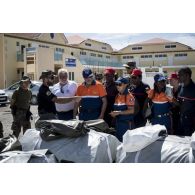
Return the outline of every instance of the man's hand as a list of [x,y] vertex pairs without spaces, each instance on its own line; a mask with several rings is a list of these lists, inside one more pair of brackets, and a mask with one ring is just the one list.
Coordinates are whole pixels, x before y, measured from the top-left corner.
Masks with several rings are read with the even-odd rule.
[[74,96],[75,99],[74,99],[76,103],[79,103],[81,101],[82,97],[80,96]]
[[122,112],[120,111],[112,111],[110,114],[113,118],[117,116]]

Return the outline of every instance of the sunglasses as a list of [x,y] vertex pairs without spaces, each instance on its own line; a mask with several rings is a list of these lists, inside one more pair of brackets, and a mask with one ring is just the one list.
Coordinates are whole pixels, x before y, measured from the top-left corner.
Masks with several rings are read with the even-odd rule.
[[120,86],[118,87],[122,86],[122,83],[116,83],[116,86]]

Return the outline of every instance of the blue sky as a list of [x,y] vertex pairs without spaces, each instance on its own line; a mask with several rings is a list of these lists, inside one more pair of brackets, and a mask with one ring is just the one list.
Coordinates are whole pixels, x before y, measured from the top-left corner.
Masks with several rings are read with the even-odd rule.
[[89,38],[105,42],[111,45],[113,48],[118,50],[127,46],[127,45],[136,43],[150,39],[155,38],[161,38],[182,43],[191,46],[194,50],[195,48],[195,33],[65,33],[65,36],[74,35],[76,34],[86,38]]

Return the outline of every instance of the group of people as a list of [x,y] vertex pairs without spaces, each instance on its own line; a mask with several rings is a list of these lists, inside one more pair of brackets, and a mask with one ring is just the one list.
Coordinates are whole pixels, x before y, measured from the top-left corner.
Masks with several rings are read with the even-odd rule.
[[[116,80],[116,71],[112,68],[106,68],[103,73],[104,77],[104,82],[96,81],[95,76],[90,68],[85,68],[82,73],[84,81],[79,86],[76,82],[68,80],[68,74],[67,70],[63,68],[58,70],[58,76],[59,82],[50,89],[50,86],[53,85],[55,76],[53,72],[49,70],[43,71],[40,77],[43,82],[39,90],[38,97],[38,113],[41,119],[52,119],[67,120],[76,119],[87,121],[87,120],[104,119],[110,127],[116,128],[116,136],[121,142],[124,133],[128,130],[145,126],[148,120],[153,124],[158,124],[165,125],[169,134],[173,134],[187,136],[191,136],[195,129],[195,85],[191,78],[192,73],[189,67],[181,68],[178,73],[172,73],[168,79],[162,74],[156,74],[154,77],[154,87],[150,90],[150,86],[142,81],[142,71],[136,67],[136,62],[129,62],[124,65],[129,75],[128,77],[118,77]],[[13,133],[18,137],[23,125],[23,132],[30,127],[29,117],[27,117],[30,107],[31,92],[28,87],[30,83],[29,77],[24,77],[21,81],[20,87],[14,92],[11,103],[11,107],[14,120],[12,126]],[[151,111],[150,115],[146,117],[146,113],[149,108]]]

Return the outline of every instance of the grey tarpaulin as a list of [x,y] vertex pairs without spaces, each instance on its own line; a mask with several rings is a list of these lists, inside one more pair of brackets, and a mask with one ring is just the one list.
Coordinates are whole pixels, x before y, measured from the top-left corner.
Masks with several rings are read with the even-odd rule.
[[161,138],[143,149],[139,151],[135,152],[128,152],[126,153],[124,149],[122,143],[117,149],[117,161],[115,162],[126,163],[186,163],[195,162],[194,155],[195,157],[195,151],[190,147],[191,137],[182,137],[170,135],[169,136],[162,138]]
[[109,134],[102,133],[91,130],[84,136],[76,138],[63,138],[55,140],[49,141],[43,141],[39,135],[39,131],[35,129],[28,129],[25,133],[19,140],[22,146],[23,151],[35,150],[40,149],[49,149],[50,152],[54,154],[59,161],[68,161],[80,163],[107,163],[115,161],[116,155],[116,149],[120,144],[117,138]]
[[44,150],[38,150],[23,152],[25,151],[13,151],[5,152],[0,154],[0,163],[53,163],[57,162],[55,156],[52,154],[46,153],[49,151],[46,149]]

